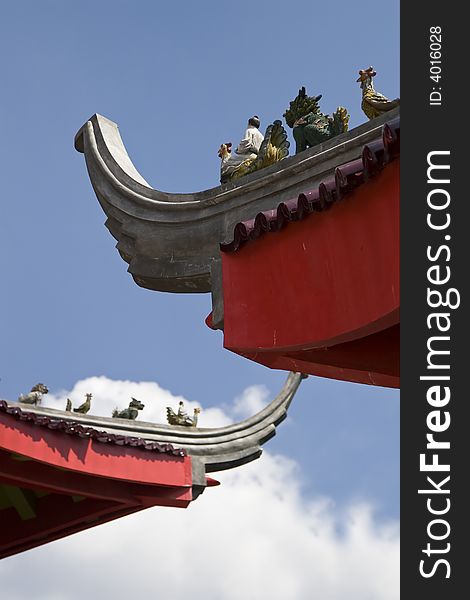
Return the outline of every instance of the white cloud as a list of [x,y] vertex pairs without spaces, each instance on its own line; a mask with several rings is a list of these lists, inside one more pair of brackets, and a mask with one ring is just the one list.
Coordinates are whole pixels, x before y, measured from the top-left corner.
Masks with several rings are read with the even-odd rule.
[[[375,522],[372,507],[364,503],[338,508],[331,499],[316,496],[308,498],[302,494],[301,473],[296,462],[286,457],[265,452],[260,460],[235,470],[216,474],[222,485],[208,490],[187,509],[154,508],[81,533],[0,562],[0,574],[4,597],[10,600],[77,600],[83,597],[121,600],[130,597],[177,600],[189,597],[195,600],[396,600],[399,596],[399,553],[398,524]],[[81,401],[86,390],[94,393],[106,409],[132,394],[152,406],[151,415],[160,415],[161,406],[180,400],[154,383],[113,382],[104,378],[91,378],[77,384],[69,396]],[[62,401],[63,394],[49,399],[53,402]],[[230,418],[218,409],[222,419],[229,423]],[[184,402],[188,408],[196,403]]]
[[268,389],[265,385],[252,385],[247,388],[238,396],[235,399],[232,407],[228,407],[231,413],[235,416],[241,418],[246,418],[260,411],[266,406],[270,393]]

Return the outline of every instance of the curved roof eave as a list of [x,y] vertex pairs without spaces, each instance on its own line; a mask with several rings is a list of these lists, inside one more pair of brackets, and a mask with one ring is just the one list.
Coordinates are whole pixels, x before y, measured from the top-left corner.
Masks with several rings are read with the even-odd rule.
[[215,262],[219,261],[219,244],[231,237],[235,224],[251,219],[254,214],[274,208],[304,191],[313,188],[332,175],[338,165],[360,158],[363,146],[382,137],[382,124],[399,114],[399,108],[324,143],[231,183],[190,194],[172,194],[152,188],[138,172],[127,153],[119,133],[117,124],[102,116],[96,114],[88,120],[75,136],[75,148],[84,154],[91,182],[97,197],[107,217],[106,225],[117,242],[117,248],[121,256],[129,265],[128,269],[137,284],[145,288],[161,291],[198,293],[211,291],[211,271]]

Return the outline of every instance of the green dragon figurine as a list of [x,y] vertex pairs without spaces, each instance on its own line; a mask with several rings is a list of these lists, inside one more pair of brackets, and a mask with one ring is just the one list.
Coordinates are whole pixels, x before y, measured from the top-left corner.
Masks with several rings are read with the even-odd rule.
[[290,102],[290,106],[283,115],[286,121],[287,125],[293,129],[293,136],[296,142],[296,154],[325,141],[348,130],[349,115],[346,108],[339,107],[331,117],[322,113],[319,106],[319,101],[323,95],[312,97],[307,96],[305,87],[302,87],[294,100]]

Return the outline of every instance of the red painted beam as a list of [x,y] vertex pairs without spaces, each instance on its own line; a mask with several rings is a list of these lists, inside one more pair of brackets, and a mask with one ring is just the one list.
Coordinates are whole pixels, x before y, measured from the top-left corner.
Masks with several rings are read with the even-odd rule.
[[259,353],[254,355],[244,354],[242,356],[246,357],[270,368],[311,374],[315,376],[363,384],[394,388],[399,388],[400,384],[399,376],[390,375],[369,369],[354,369],[345,367],[314,362],[310,357],[304,361],[302,358],[294,358],[272,353]]
[[164,499],[166,504],[168,500],[173,499],[189,503],[192,498],[192,489],[185,486],[175,487],[141,484],[83,474],[56,468],[33,460],[27,461],[14,460],[9,453],[0,450],[0,483],[26,488],[74,496],[79,496],[131,505],[139,504],[150,505],[158,505],[160,500]]
[[398,388],[400,383],[399,371],[400,367],[399,360],[399,324],[382,331],[355,341],[324,348],[290,352],[283,355],[276,353],[258,353],[255,358],[245,355],[272,368],[278,368],[300,372],[314,372],[314,375],[359,383]]

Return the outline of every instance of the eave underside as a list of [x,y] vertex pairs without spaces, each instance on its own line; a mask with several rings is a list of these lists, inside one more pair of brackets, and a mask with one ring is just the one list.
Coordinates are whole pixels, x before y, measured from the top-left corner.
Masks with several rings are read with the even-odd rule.
[[0,558],[6,557],[152,506],[187,507],[191,499],[191,488],[185,487],[149,485],[115,480],[61,469],[36,461],[24,456],[0,450]]

